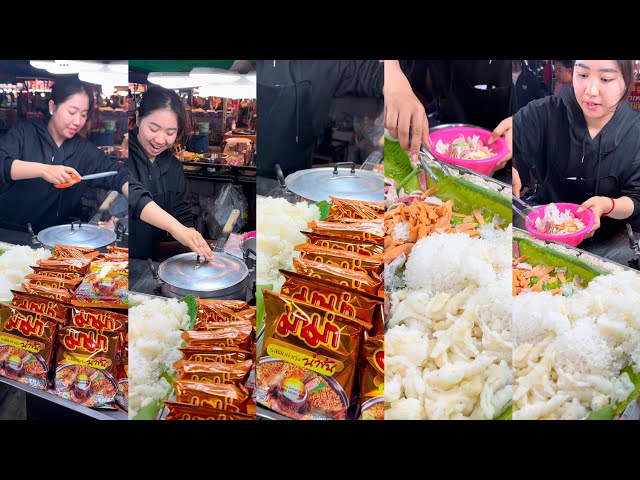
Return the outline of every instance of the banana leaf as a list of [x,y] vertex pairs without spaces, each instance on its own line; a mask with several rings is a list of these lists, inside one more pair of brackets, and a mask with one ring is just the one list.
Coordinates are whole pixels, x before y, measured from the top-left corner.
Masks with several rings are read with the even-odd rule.
[[615,405],[610,405],[599,410],[591,412],[586,419],[589,420],[610,420],[624,413],[625,409],[634,401],[637,401],[640,390],[640,373],[636,374],[633,372],[631,366],[628,366],[623,369],[621,373],[627,373],[635,387],[631,394],[623,401]]
[[319,208],[320,212],[320,216],[319,220],[324,221],[327,217],[328,216],[331,204],[327,201],[326,200],[322,200],[322,201],[316,203],[316,206]]
[[438,179],[438,183],[434,182],[430,177],[427,177],[428,188],[436,187],[438,190],[435,195],[439,198],[444,201],[454,198],[455,202],[454,207],[454,211],[462,214],[471,215],[474,209],[480,209],[486,223],[491,223],[493,219],[493,215],[496,214],[505,222],[504,227],[512,222],[512,207],[511,200],[490,189],[484,188],[463,178],[443,175],[445,174],[437,167],[431,167]]
[[[391,140],[385,137],[384,144],[384,173],[385,177],[390,178],[399,183],[406,179],[413,172],[414,168],[408,155],[400,146],[399,142]],[[416,191],[421,189],[418,177],[414,176],[408,180],[404,186],[406,192]]]
[[496,418],[496,420],[512,420],[512,406],[510,405],[501,415]]
[[577,274],[582,280],[582,285],[587,286],[590,281],[595,277],[606,273],[572,256],[538,244],[528,239],[514,237],[514,240],[518,243],[520,256],[525,255],[529,257],[526,261],[533,266],[539,265],[559,267],[568,269],[565,275],[567,281],[571,281]]

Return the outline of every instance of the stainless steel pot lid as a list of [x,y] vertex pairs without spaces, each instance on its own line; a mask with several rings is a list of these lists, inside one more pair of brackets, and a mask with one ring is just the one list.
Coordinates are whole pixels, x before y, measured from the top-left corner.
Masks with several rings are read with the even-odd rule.
[[296,172],[286,177],[286,186],[293,193],[310,200],[317,202],[324,200],[330,201],[330,196],[342,198],[380,202],[384,201],[384,179],[382,174],[366,170],[357,170],[353,168],[339,168],[335,167],[328,167],[307,169]]
[[42,244],[53,247],[56,244],[94,248],[100,248],[110,244],[116,240],[117,236],[114,231],[91,224],[81,224],[73,223],[62,225],[54,226],[40,231],[37,237]]
[[158,268],[158,274],[161,280],[167,284],[182,289],[197,291],[215,291],[224,289],[242,282],[249,274],[248,268],[242,260],[223,253],[214,253],[212,260],[196,269],[196,253],[190,252],[172,257],[164,261]]

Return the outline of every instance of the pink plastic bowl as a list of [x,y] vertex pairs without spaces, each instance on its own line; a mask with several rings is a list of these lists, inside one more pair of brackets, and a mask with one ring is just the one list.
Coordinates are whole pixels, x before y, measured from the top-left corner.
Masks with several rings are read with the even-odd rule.
[[431,133],[429,137],[433,149],[431,151],[436,158],[444,162],[464,167],[470,170],[486,175],[491,175],[495,167],[508,153],[508,147],[506,142],[500,137],[490,145],[488,146],[491,151],[495,153],[495,156],[485,159],[479,160],[465,160],[453,158],[447,155],[440,154],[434,149],[439,139],[444,143],[450,143],[462,134],[465,138],[478,135],[485,146],[492,133],[484,129],[469,127],[453,127],[435,130]]
[[[560,242],[572,246],[576,246],[583,240],[585,236],[591,229],[595,222],[595,218],[591,210],[587,209],[579,213],[577,212],[579,205],[571,203],[567,203],[557,202],[556,205],[561,212],[568,209],[579,219],[585,224],[585,228],[575,233],[564,235],[552,235],[539,232],[531,222],[525,222],[526,229],[533,235],[540,239]],[[544,211],[546,204],[535,208],[535,211],[529,213],[528,217],[534,222],[537,218],[544,217]]]

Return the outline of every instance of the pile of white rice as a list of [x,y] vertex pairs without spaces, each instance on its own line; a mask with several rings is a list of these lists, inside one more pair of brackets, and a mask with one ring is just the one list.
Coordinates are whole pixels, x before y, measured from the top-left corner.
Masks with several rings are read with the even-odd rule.
[[166,371],[173,374],[172,364],[182,358],[181,352],[177,349],[183,342],[180,336],[183,330],[188,327],[189,319],[187,304],[176,299],[145,299],[140,305],[129,308],[129,412],[130,418],[135,416],[140,408],[154,400],[160,400],[164,398],[171,387],[170,383],[160,377]]
[[515,376],[515,388],[513,397],[514,419],[583,419],[592,411],[598,410],[626,399],[633,390],[633,386],[627,374],[619,374],[624,367],[632,365],[634,373],[640,372],[640,317],[637,313],[637,307],[640,303],[640,278],[635,272],[626,271],[597,277],[583,290],[571,297],[554,296],[549,293],[523,293],[514,298],[512,331],[515,345],[513,360]]
[[385,337],[385,419],[462,419],[467,418],[488,419],[498,417],[510,402],[512,394],[511,343],[510,333],[511,313],[511,226],[504,231],[489,229],[481,229],[481,238],[472,238],[464,234],[436,234],[423,238],[414,247],[406,264],[405,279],[408,288],[391,294],[391,313]]
[[12,300],[13,296],[10,290],[22,291],[21,285],[24,280],[26,275],[33,273],[33,270],[29,267],[37,265],[37,260],[43,260],[51,257],[51,251],[42,247],[35,250],[27,246],[14,246],[7,250],[4,254],[0,255],[0,302],[7,302]]
[[299,252],[294,252],[294,247],[299,244],[304,243],[308,240],[300,231],[309,231],[308,224],[311,220],[319,220],[320,212],[317,206],[302,202],[293,204],[281,198],[257,198],[257,256],[258,260],[256,270],[257,284],[274,284],[273,290],[279,291],[285,279],[278,273],[278,269],[293,270],[293,257],[299,256]]

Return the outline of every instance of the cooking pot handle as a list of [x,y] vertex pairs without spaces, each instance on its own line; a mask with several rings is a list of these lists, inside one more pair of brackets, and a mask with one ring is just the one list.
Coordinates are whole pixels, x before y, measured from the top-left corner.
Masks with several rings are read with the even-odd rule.
[[628,222],[626,225],[627,234],[629,242],[630,248],[636,252],[636,253],[640,253],[639,247],[637,243],[636,242],[631,225]]
[[158,273],[155,268],[151,259],[152,258],[148,258],[147,261],[151,272],[154,279],[158,281],[160,280],[159,277]]
[[248,260],[249,256],[249,254],[253,254],[253,256],[257,258],[257,254],[256,253],[253,249],[249,248],[246,248],[248,249],[244,252],[244,256],[243,256],[245,261]]
[[42,245],[37,236],[34,232],[32,227],[31,223],[28,223],[27,225],[29,233],[31,234],[32,238],[32,244],[37,245]]
[[345,166],[350,166],[351,168],[350,174],[354,174],[355,172],[355,163],[353,162],[338,162],[334,167],[333,175],[338,175],[338,167]]
[[[71,230],[74,230],[74,223],[76,223],[76,221],[72,221],[70,224]],[[82,226],[82,224],[80,220],[77,220],[79,230]]]
[[279,184],[280,187],[282,191],[285,196],[287,193],[287,188],[284,175],[282,170],[279,164],[275,165],[276,174]]
[[119,222],[121,221],[118,221],[115,228],[115,232],[117,236],[116,241],[116,242],[120,242],[126,232],[126,227]]

